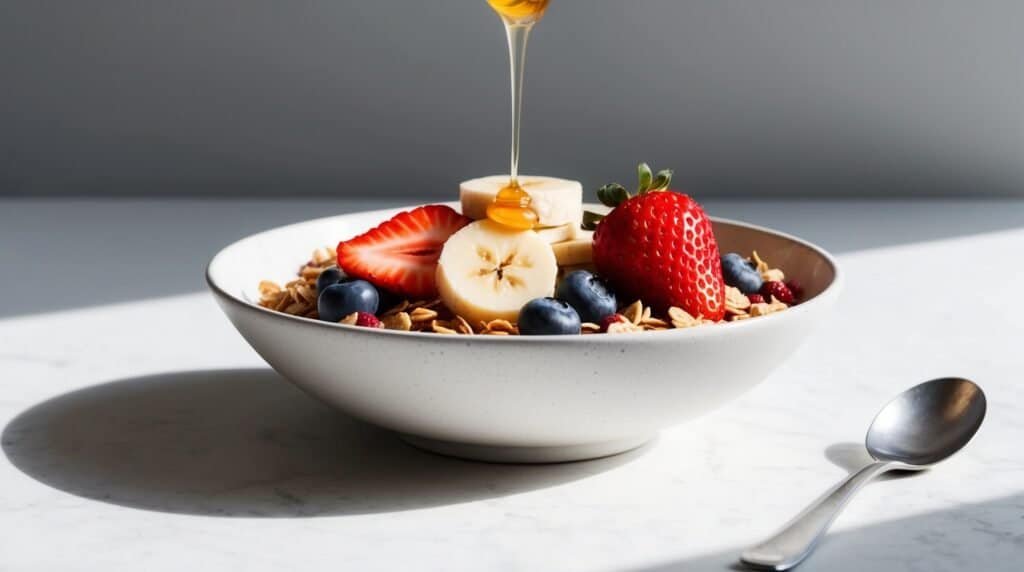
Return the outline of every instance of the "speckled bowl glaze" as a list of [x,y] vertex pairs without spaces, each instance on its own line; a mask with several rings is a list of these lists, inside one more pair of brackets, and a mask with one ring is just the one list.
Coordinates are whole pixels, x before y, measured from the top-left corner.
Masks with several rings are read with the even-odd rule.
[[714,219],[715,233],[722,251],[758,252],[804,286],[808,300],[784,312],[741,322],[680,330],[614,335],[564,336],[458,336],[378,330],[329,323],[272,312],[255,304],[258,283],[265,278],[288,282],[312,250],[362,232],[405,208],[329,217],[277,228],[244,238],[221,250],[208,265],[207,281],[223,311],[250,345],[278,372],[304,390],[352,416],[395,431],[413,445],[444,454],[497,462],[554,462],[587,459],[624,452],[645,443],[661,429],[696,417],[732,400],[764,379],[826,318],[839,293],[841,278],[836,261],[825,251],[800,239],[745,223]]

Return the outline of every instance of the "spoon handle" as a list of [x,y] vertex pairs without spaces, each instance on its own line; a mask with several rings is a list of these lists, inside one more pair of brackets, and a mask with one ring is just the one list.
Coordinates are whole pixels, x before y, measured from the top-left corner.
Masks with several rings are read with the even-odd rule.
[[773,536],[763,542],[744,551],[741,556],[741,562],[756,568],[780,571],[790,569],[806,558],[846,504],[861,487],[880,474],[896,467],[896,463],[886,462],[876,462],[866,466],[848,477],[842,482],[820,497],[795,517]]

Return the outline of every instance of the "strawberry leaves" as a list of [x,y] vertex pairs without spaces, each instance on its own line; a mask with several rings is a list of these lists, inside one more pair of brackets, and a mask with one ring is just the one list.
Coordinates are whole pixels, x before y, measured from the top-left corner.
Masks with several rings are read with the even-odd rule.
[[673,171],[669,169],[665,169],[660,171],[654,175],[653,180],[646,191],[641,191],[641,193],[667,190],[671,182]]
[[640,163],[637,168],[638,176],[638,186],[637,195],[642,195],[651,192],[655,192],[667,190],[671,182],[673,171],[669,169],[662,170],[654,174],[648,164],[644,163]]
[[606,215],[601,214],[588,211],[584,211],[581,227],[584,230],[595,230],[598,224]]
[[[638,164],[637,171],[638,184],[636,195],[640,196],[650,192],[658,192],[667,190],[671,182],[673,171],[668,169],[659,171],[655,174],[647,163]],[[614,209],[624,202],[632,197],[628,190],[622,185],[618,183],[609,183],[599,188],[596,194],[599,201],[604,205]],[[585,211],[581,227],[585,230],[594,230],[599,222],[606,215]]]
[[651,185],[653,176],[652,171],[648,164],[641,162],[637,167],[639,185],[638,186],[638,193],[643,194]]
[[613,208],[630,198],[630,193],[621,184],[615,183],[611,183],[603,186],[597,190],[597,197],[600,202],[605,205]]

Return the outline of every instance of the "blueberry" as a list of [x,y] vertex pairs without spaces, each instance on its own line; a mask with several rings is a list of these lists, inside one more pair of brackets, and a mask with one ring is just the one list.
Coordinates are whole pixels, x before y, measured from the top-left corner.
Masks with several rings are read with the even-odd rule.
[[729,253],[721,257],[721,261],[723,277],[726,284],[737,288],[745,294],[757,293],[762,287],[764,281],[754,265],[739,254],[735,253]]
[[353,280],[327,286],[318,296],[318,313],[321,320],[329,322],[338,322],[345,317],[355,312],[366,312],[372,314],[377,313],[379,302],[379,295],[375,287],[368,282],[361,280]]
[[341,269],[336,266],[332,266],[323,270],[317,278],[317,292],[319,293],[324,291],[329,286],[343,282],[348,280],[347,276]]
[[616,312],[617,306],[616,296],[603,281],[588,271],[578,270],[566,275],[559,284],[556,293],[556,298],[566,302],[574,308],[583,322],[599,323],[606,317]]
[[581,333],[581,320],[575,309],[567,303],[553,298],[538,298],[532,300],[522,307],[518,319],[519,333],[525,335],[568,335]]
[[396,306],[401,302],[407,298],[403,296],[395,293],[378,287],[379,301],[379,310],[384,311]]

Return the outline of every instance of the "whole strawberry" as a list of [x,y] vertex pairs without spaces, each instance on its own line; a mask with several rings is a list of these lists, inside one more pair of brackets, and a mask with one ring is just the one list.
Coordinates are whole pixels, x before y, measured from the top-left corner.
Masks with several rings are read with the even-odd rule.
[[640,182],[637,196],[632,196],[619,184],[607,185],[598,190],[599,200],[614,209],[604,217],[590,213],[585,214],[585,226],[597,226],[593,238],[593,261],[600,275],[609,282],[620,299],[639,299],[660,311],[675,305],[691,315],[717,321],[725,316],[725,288],[718,249],[710,221],[700,206],[687,195],[668,190],[672,172],[665,170],[654,175],[645,163],[638,168]]

